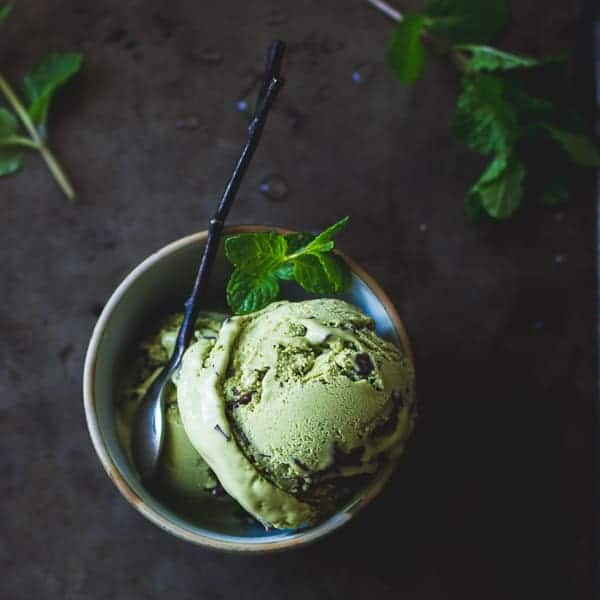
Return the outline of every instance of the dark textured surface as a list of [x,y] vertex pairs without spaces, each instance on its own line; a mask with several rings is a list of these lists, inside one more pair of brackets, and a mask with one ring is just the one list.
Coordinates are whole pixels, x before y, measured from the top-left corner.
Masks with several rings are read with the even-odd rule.
[[[594,214],[592,178],[584,176],[571,204],[561,211],[537,212],[505,225],[469,225],[462,212],[462,196],[481,164],[450,137],[447,126],[458,81],[446,65],[434,61],[423,80],[409,90],[400,85],[381,61],[391,22],[361,1],[257,0],[251,2],[22,0],[0,39],[0,65],[13,81],[50,48],[81,49],[87,57],[85,72],[52,115],[53,142],[81,195],[79,205],[68,206],[36,155],[29,158],[23,174],[0,182],[0,277],[0,597],[4,599],[251,599],[405,598],[409,599],[588,598],[591,592],[591,414],[595,391]],[[422,418],[404,461],[385,493],[349,526],[322,543],[292,554],[249,558],[213,553],[184,543],[151,526],[124,501],[103,472],[88,439],[79,389],[85,349],[100,306],[127,272],[149,252],[204,225],[244,139],[244,119],[234,106],[252,74],[261,68],[264,48],[275,35],[290,42],[286,71],[289,78],[232,215],[231,223],[275,223],[297,228],[317,228],[349,213],[353,222],[340,245],[378,278],[393,298],[414,340]],[[534,53],[570,50],[576,38],[576,2],[529,0],[517,3],[507,47]],[[259,181],[273,172],[283,174],[291,193],[278,203],[258,193]],[[365,62],[373,64],[372,78],[362,87],[352,84],[352,69]],[[202,60],[205,47],[217,48],[224,56],[220,67]],[[176,129],[177,118],[197,116],[197,130]],[[584,94],[590,85],[580,78],[572,94]]]

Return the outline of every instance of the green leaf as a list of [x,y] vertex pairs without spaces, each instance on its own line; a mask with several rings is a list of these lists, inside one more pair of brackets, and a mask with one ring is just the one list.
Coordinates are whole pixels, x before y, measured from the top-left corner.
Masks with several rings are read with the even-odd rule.
[[428,28],[433,32],[446,38],[455,43],[488,43],[493,40],[506,24],[508,17],[508,6],[506,0],[425,0],[425,12],[432,20]]
[[294,277],[297,283],[307,291],[316,294],[331,294],[336,292],[336,287],[330,280],[327,273],[318,257],[309,254],[298,257],[294,262]]
[[559,143],[575,164],[585,167],[594,167],[600,165],[600,149],[592,141],[589,137],[583,134],[574,133],[548,125],[546,128],[552,138]]
[[517,55],[505,52],[489,46],[481,45],[469,45],[464,44],[455,46],[456,49],[468,52],[470,55],[470,59],[466,66],[466,71],[470,73],[482,71],[508,70],[522,68],[531,68],[540,66],[544,63],[530,57]]
[[12,174],[20,170],[23,160],[23,153],[17,146],[2,146],[0,149],[0,176],[4,176]]
[[18,130],[18,122],[15,115],[7,109],[0,107],[0,139],[3,138],[15,135]]
[[496,219],[502,220],[510,218],[520,205],[523,193],[523,181],[525,177],[525,169],[521,162],[511,156],[500,155],[495,158],[469,193],[466,204],[466,210],[471,218],[477,217],[482,209],[490,216]]
[[273,271],[273,274],[280,279],[285,280],[294,280],[294,262],[287,262],[282,265]]
[[346,291],[350,287],[352,279],[351,272],[347,265],[341,257],[332,253],[320,254],[318,258],[325,273],[335,293]]
[[15,3],[14,1],[9,1],[1,8],[0,9],[0,24],[2,23],[8,18],[12,11],[14,7]]
[[262,274],[256,274],[248,273],[236,268],[233,272],[227,285],[227,302],[235,314],[247,314],[261,309],[276,299],[279,293],[279,284],[277,279],[272,273]]
[[234,265],[247,272],[260,272],[269,270],[285,259],[287,250],[287,242],[285,237],[272,232],[259,232],[257,233],[242,234],[228,237],[225,241],[225,253],[227,257]]
[[18,123],[16,118],[11,112],[4,108],[0,108],[0,177],[14,173],[20,169],[22,165],[22,158],[23,154],[21,150],[16,146],[11,145],[7,146],[3,145],[2,140],[15,135],[18,130]]
[[24,90],[28,105],[28,112],[34,123],[38,126],[43,137],[45,137],[45,128],[49,107],[53,96],[58,89],[67,82],[80,70],[83,60],[82,55],[77,53],[53,53],[24,77]]
[[505,89],[503,80],[495,75],[480,74],[464,76],[464,90],[458,101],[457,111],[454,118],[453,126],[456,136],[466,143],[468,147],[482,154],[501,153],[508,153],[519,135],[517,116],[514,109],[505,97]]
[[316,236],[310,243],[305,246],[305,251],[312,253],[317,252],[328,252],[333,249],[334,245],[332,238],[345,228],[349,220],[349,216],[346,216]]
[[335,243],[332,241],[324,241],[320,242],[316,239],[309,244],[303,248],[301,248],[298,252],[302,253],[317,254],[326,252],[330,252],[335,247]]
[[414,13],[408,13],[392,32],[387,52],[387,61],[401,81],[406,84],[414,83],[422,73],[426,56],[426,51],[421,38],[427,18],[423,15]]

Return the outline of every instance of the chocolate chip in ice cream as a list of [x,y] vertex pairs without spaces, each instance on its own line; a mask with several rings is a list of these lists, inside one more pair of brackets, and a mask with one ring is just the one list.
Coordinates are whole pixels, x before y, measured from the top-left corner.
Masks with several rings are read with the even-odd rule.
[[357,374],[362,377],[366,377],[373,371],[374,367],[370,357],[367,353],[360,353],[355,356],[355,361],[357,368]]

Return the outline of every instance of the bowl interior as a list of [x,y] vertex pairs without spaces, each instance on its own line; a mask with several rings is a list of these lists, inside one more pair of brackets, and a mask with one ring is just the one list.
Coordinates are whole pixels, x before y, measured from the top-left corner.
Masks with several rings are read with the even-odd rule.
[[[196,505],[193,511],[182,510],[166,503],[150,493],[139,481],[135,471],[122,450],[117,437],[114,415],[115,391],[123,365],[127,366],[132,350],[150,325],[169,312],[180,311],[191,287],[205,240],[201,233],[174,243],[148,258],[127,277],[107,304],[97,326],[95,361],[91,376],[92,398],[91,408],[87,406],[90,429],[98,431],[94,442],[106,468],[126,497],[154,522],[179,536],[201,543],[234,549],[240,545],[262,549],[301,537],[315,538],[337,527],[350,518],[351,512],[377,490],[390,473],[382,473],[356,498],[327,521],[308,530],[285,531],[275,530],[268,531],[240,517],[240,510],[236,504],[208,497],[205,505]],[[341,297],[360,308],[374,319],[378,334],[398,345],[402,344],[401,336],[382,302],[366,283],[354,273],[351,289]],[[211,274],[210,290],[204,303],[206,308],[222,309],[226,307],[224,291],[231,269],[221,246]],[[314,297],[289,284],[282,287],[282,297],[291,300],[300,300]]]

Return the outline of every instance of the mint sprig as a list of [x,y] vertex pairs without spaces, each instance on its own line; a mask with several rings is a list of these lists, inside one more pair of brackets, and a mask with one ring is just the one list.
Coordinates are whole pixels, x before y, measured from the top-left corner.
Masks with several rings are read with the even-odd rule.
[[292,280],[310,293],[323,295],[342,292],[350,285],[351,277],[350,270],[342,258],[333,252],[335,245],[333,239],[346,225],[349,219],[345,217],[316,236],[307,233],[279,234],[272,232],[262,232],[243,234],[228,237],[225,241],[225,255],[235,267],[227,286],[227,301],[234,314],[245,314],[259,310],[278,298],[280,290],[280,280]]
[[[600,149],[569,110],[544,98],[537,98],[528,94],[524,74],[533,69],[557,65],[557,58],[541,59],[506,52],[489,45],[508,22],[508,6],[506,0],[424,0],[423,12],[394,16],[399,22],[390,39],[387,60],[403,83],[414,83],[423,72],[428,53],[433,50],[449,56],[463,73],[463,90],[459,97],[453,123],[454,134],[472,150],[492,158],[485,171],[467,194],[465,206],[468,216],[474,218],[485,216],[501,220],[511,218],[525,202],[526,195],[545,205],[564,201],[568,195],[569,170],[560,162],[585,167],[600,166]],[[559,169],[546,169],[546,175],[538,168],[540,153],[551,154]],[[554,88],[561,87],[558,81]],[[558,148],[558,159],[554,148]]]
[[[11,175],[22,168],[24,150],[29,149],[38,151],[46,163],[52,175],[69,200],[73,200],[76,194],[66,174],[48,145],[47,122],[49,109],[55,92],[64,85],[80,70],[83,60],[79,53],[53,53],[40,63],[24,78],[23,94],[25,101],[20,98],[0,72],[0,95],[3,95],[12,111],[7,108],[0,107],[0,176]],[[14,2],[9,2],[0,8],[0,23],[6,20],[14,7]]]

